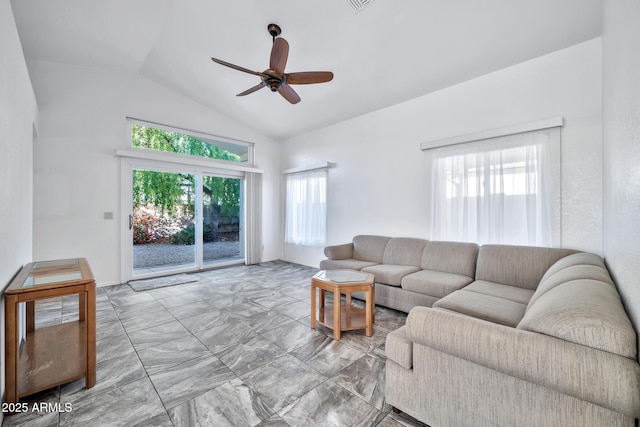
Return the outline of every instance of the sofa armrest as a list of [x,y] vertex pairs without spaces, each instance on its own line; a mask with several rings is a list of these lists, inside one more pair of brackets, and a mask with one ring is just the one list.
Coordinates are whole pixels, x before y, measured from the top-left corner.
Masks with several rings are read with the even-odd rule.
[[406,326],[403,326],[387,334],[385,342],[385,352],[388,359],[393,361],[399,365],[406,369],[412,369],[413,365],[412,357],[413,357],[413,342],[407,338],[405,332]]
[[328,246],[324,248],[324,253],[327,258],[331,260],[351,259],[353,256],[353,247],[354,249],[353,243],[348,243],[346,244],[336,245],[332,246]]
[[[445,310],[422,307],[415,307],[409,313],[406,324],[406,335],[411,341],[466,360],[508,375],[532,382],[633,417],[640,417],[640,368],[639,361],[545,335],[496,324]],[[414,367],[416,362],[414,354]]]

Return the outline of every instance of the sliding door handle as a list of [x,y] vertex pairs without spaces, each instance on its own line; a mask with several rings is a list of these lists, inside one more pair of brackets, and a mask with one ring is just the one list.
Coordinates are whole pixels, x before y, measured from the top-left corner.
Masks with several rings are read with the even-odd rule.
[[129,215],[129,229],[130,231],[133,227],[133,217],[130,213]]

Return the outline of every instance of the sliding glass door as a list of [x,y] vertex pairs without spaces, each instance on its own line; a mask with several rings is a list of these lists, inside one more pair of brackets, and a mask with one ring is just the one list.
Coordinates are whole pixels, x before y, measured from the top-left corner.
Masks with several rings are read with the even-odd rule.
[[244,262],[245,253],[244,216],[244,179],[240,177],[229,177],[197,172],[185,172],[168,165],[157,164],[143,167],[131,164],[129,168],[130,188],[128,227],[126,238],[129,242],[129,248],[126,252],[131,257],[123,262],[130,267],[127,278],[144,278]]
[[130,225],[133,250],[133,275],[149,274],[170,271],[182,268],[192,268],[196,266],[196,243],[195,238],[196,218],[195,201],[196,197],[195,184],[198,177],[193,174],[141,169],[133,169],[132,174],[133,209],[130,218]]
[[243,206],[243,180],[234,178],[207,175],[202,178],[202,216],[203,266],[209,266],[225,262],[244,260],[244,230],[242,206]]

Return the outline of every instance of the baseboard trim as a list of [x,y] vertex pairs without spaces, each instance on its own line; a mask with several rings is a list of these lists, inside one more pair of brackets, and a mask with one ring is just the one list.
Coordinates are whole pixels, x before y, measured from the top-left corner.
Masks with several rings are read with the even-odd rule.
[[107,287],[121,284],[121,282],[117,281],[110,281],[108,282],[104,282],[98,283],[97,282],[96,287],[100,288],[101,287]]

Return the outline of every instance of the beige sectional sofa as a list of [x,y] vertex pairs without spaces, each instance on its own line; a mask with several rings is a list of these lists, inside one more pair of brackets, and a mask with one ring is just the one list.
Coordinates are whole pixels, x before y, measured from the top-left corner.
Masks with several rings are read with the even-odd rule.
[[360,235],[354,237],[352,243],[326,247],[324,252],[328,259],[320,261],[320,269],[353,269],[365,271],[375,275],[376,304],[406,312],[416,306],[431,306],[442,297],[471,283],[475,273],[478,245],[471,243],[429,241],[415,238],[391,238],[382,236]]
[[[414,304],[403,327],[387,335],[386,343],[386,399],[387,403],[432,426],[635,426],[640,415],[640,368],[637,351],[637,336],[625,311],[616,288],[601,258],[594,254],[564,249],[490,245],[477,249],[474,270],[467,285],[449,282],[437,296],[430,271],[448,270],[424,261],[437,255],[425,255],[431,243],[451,251],[445,260],[459,259],[467,268],[468,260],[446,242],[425,242],[419,270],[400,278],[400,285],[376,283],[376,293],[382,286],[393,287],[398,292],[415,292],[411,283],[422,285],[419,300],[428,304]],[[339,261],[358,260],[364,242],[379,241],[373,236],[356,236],[350,258],[324,260],[320,268],[348,268]],[[407,307],[413,305],[404,299],[392,298],[380,301],[376,298],[377,303]],[[431,277],[424,282],[414,282],[405,278],[415,275]],[[385,261],[384,250],[382,258],[371,259],[366,262]],[[388,261],[399,260],[389,252]],[[332,256],[337,255],[329,248],[326,253]],[[410,250],[418,250],[415,246],[404,246]],[[453,274],[464,276],[457,268]],[[377,267],[370,264],[361,269]],[[350,254],[343,249],[342,256]]]

